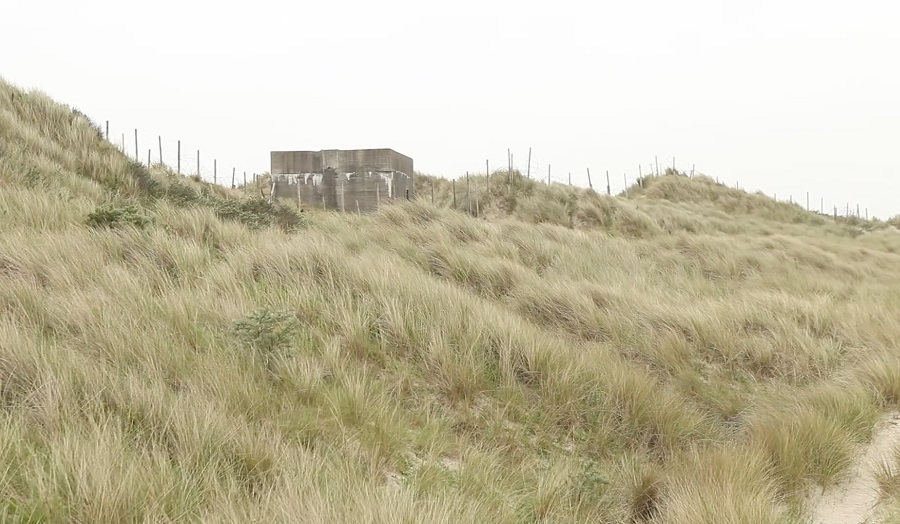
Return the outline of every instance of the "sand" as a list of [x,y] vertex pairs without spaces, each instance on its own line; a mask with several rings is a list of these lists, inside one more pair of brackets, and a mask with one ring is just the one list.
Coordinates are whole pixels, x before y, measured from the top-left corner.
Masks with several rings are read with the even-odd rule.
[[888,417],[876,428],[873,440],[862,448],[859,457],[854,464],[846,481],[830,488],[813,498],[811,507],[813,516],[812,524],[874,524],[878,522],[879,489],[876,479],[877,468],[891,456],[893,448],[900,445],[900,413],[894,413]]

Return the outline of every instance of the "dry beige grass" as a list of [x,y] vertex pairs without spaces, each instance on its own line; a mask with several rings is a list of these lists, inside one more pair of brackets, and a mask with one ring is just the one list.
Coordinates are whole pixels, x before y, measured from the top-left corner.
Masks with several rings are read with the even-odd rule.
[[[202,184],[139,168],[102,140],[88,122],[45,96],[0,83],[0,513],[4,520],[40,522],[541,522],[802,523],[809,486],[833,484],[845,474],[857,444],[869,440],[874,423],[900,400],[900,322],[900,236],[884,226],[832,221],[698,178],[662,177],[632,190],[628,200],[521,181],[513,198],[500,183],[483,202],[489,221],[423,202],[392,206],[366,217],[311,211],[308,218],[221,190],[204,195]],[[439,185],[439,204],[449,203],[446,184]]]
[[[882,503],[880,515],[884,524],[895,524],[900,523],[900,442],[895,441],[892,446],[884,445],[885,448],[873,465],[874,479],[878,486],[878,495]],[[894,431],[897,432],[897,428],[893,427]]]

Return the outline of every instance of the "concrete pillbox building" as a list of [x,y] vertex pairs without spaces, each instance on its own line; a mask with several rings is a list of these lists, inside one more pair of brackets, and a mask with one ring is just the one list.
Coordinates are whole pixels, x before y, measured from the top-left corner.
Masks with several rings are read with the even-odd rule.
[[272,195],[276,198],[296,200],[301,207],[318,206],[350,212],[369,212],[377,210],[382,204],[413,198],[413,159],[390,149],[364,149],[360,150],[281,151],[271,151],[271,173],[273,181]]

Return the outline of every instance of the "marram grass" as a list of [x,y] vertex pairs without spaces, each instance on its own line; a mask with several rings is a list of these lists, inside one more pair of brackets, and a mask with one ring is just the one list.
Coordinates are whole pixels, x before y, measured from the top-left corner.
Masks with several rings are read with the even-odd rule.
[[[890,224],[833,220],[697,177],[665,176],[630,189],[628,200],[516,178],[512,190],[498,173],[480,196],[478,219],[453,209],[449,183],[435,180],[435,205],[430,204],[430,177],[420,177],[419,201],[388,206],[370,217],[295,209],[135,165],[104,140],[84,117],[47,97],[0,83],[0,515],[12,522],[517,522],[802,523],[806,491],[839,481],[879,417],[899,402],[900,235]],[[883,473],[885,496],[896,496],[896,480]]]

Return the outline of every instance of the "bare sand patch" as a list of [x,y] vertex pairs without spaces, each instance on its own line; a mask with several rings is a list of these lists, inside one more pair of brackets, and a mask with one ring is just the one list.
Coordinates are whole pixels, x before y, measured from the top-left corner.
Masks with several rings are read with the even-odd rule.
[[894,413],[882,420],[876,429],[873,440],[862,448],[859,457],[852,467],[849,477],[846,481],[832,487],[813,497],[811,511],[813,516],[812,524],[873,524],[877,522],[877,513],[879,502],[879,489],[876,477],[876,472],[879,465],[890,456],[894,447],[900,445],[900,413]]

